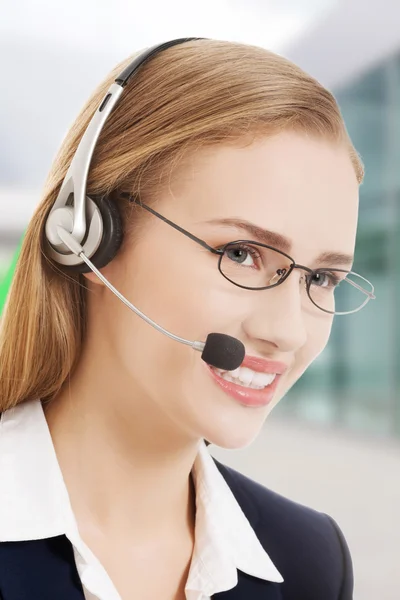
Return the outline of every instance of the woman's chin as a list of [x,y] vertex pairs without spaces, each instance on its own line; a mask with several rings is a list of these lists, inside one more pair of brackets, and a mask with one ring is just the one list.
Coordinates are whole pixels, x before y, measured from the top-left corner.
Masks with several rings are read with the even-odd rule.
[[205,434],[204,438],[211,444],[227,450],[235,450],[244,448],[252,443],[259,433],[262,426],[262,422],[258,426],[247,428],[243,427],[231,428],[228,430],[225,429],[209,431]]

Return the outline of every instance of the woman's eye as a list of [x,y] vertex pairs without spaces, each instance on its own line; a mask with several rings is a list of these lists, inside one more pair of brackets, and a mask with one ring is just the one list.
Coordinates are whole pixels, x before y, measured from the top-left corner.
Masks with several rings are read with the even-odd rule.
[[333,273],[329,272],[316,272],[312,275],[311,284],[323,288],[335,288],[340,282],[339,277]]
[[244,266],[250,267],[255,266],[256,261],[260,256],[258,252],[254,248],[247,246],[233,246],[225,249],[225,254],[229,259],[238,264]]

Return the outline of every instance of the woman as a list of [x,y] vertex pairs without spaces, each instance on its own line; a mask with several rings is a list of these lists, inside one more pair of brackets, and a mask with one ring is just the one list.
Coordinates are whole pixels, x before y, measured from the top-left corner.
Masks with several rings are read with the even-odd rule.
[[2,326],[0,361],[0,480],[0,592],[3,600],[142,599],[220,599],[349,600],[352,596],[352,563],[341,531],[330,517],[293,503],[210,458],[204,439],[228,449],[246,446],[256,437],[269,413],[326,346],[335,313],[348,314],[361,308],[374,294],[370,283],[350,271],[355,244],[359,186],[364,172],[332,95],[295,65],[263,49],[229,42],[188,39],[170,42],[117,68],[93,95],[69,133],[51,171],[44,196],[27,230]]

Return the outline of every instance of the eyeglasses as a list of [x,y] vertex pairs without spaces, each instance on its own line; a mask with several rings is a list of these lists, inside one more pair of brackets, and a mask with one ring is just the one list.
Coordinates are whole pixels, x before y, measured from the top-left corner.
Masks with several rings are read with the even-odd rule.
[[135,198],[126,194],[121,194],[137,205],[142,207],[212,253],[219,256],[218,268],[222,276],[238,287],[249,290],[262,290],[274,288],[282,284],[296,268],[305,271],[304,281],[307,294],[313,305],[326,313],[337,315],[352,314],[362,309],[371,299],[375,299],[374,287],[368,280],[354,272],[342,269],[320,268],[314,270],[302,265],[297,264],[288,254],[265,244],[249,240],[238,240],[230,242],[218,248],[211,247],[204,241],[174,223],[148,206],[140,202]]

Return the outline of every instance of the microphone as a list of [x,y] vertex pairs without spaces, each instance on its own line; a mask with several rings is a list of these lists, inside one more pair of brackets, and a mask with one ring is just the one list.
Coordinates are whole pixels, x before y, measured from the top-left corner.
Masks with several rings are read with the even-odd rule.
[[168,331],[153,321],[124,297],[103,275],[95,266],[85,254],[83,247],[79,244],[69,232],[62,227],[58,225],[57,233],[64,244],[75,254],[83,259],[90,269],[124,304],[149,324],[160,332],[174,340],[189,346],[198,351],[202,352],[201,357],[207,364],[216,368],[227,371],[231,371],[237,368],[242,364],[245,354],[245,348],[243,343],[238,339],[228,335],[219,333],[210,333],[207,337],[206,342],[192,341],[180,337]]

